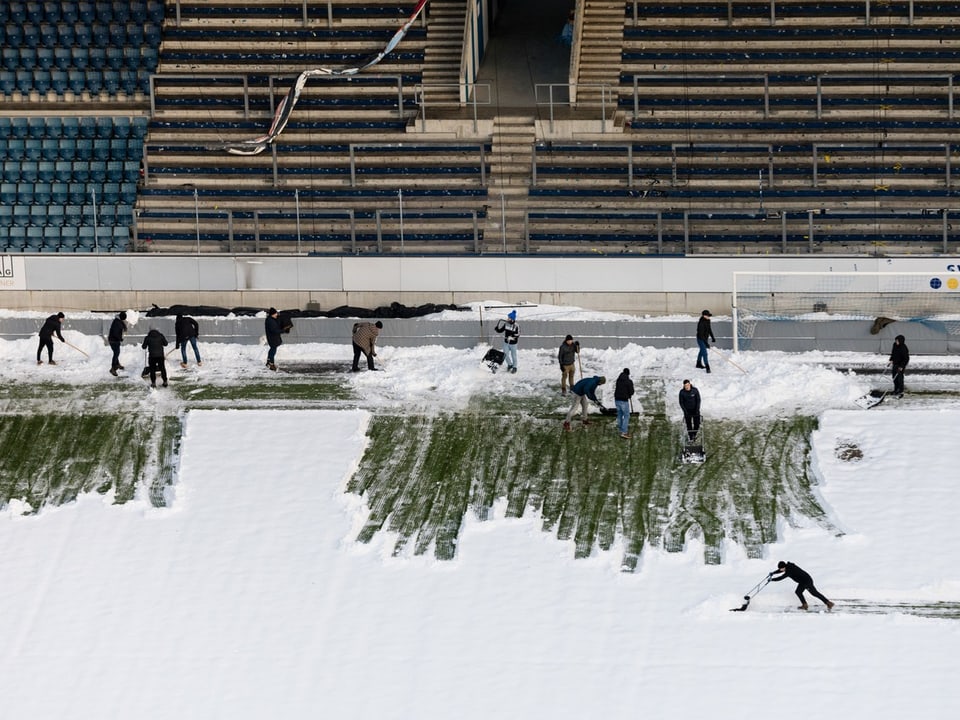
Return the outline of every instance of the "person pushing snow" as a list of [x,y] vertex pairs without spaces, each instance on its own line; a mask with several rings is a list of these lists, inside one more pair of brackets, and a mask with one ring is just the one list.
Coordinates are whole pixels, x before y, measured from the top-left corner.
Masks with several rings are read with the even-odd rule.
[[[801,568],[791,562],[780,561],[776,570],[769,574],[769,581],[776,582],[789,578],[798,583],[796,593],[801,603],[798,609],[807,610],[808,605],[804,596],[804,590],[808,591],[815,597],[821,600],[830,611],[835,605],[820,593],[815,587],[811,576]],[[782,573],[776,578],[776,573]]]

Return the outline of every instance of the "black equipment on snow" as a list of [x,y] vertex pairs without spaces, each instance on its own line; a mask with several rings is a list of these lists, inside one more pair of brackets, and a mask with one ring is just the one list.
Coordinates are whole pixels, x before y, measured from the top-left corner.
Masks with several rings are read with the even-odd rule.
[[704,432],[702,424],[697,430],[691,438],[691,432],[687,430],[686,426],[682,424],[680,430],[680,459],[682,463],[702,464],[706,461],[706,456],[704,442]]
[[769,573],[764,579],[759,582],[744,595],[744,599],[745,601],[743,605],[737,608],[731,608],[730,611],[746,611],[752,598],[754,597],[771,581],[772,573]]
[[506,356],[503,351],[492,348],[487,352],[483,358],[483,362],[487,364],[487,365],[493,373],[497,373],[498,366],[502,365]]

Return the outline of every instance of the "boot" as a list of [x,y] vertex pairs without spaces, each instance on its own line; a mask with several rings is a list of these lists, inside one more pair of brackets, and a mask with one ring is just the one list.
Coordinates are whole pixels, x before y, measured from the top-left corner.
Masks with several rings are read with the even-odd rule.
[[188,364],[185,362],[181,362],[180,365],[181,368],[184,369],[188,367]]
[[804,602],[797,608],[806,611],[808,610],[808,604],[805,602]]
[[48,362],[49,365],[57,365],[57,363],[52,359],[51,358]]
[[710,374],[711,372],[709,365],[705,365],[704,368],[707,374]]
[[698,369],[703,369],[704,367],[704,366],[701,361],[698,360],[695,367]]
[[826,605],[828,610],[832,610],[835,604],[835,603],[831,601],[827,601]]
[[268,366],[268,367],[271,371],[275,371],[277,370],[277,366],[273,363],[269,363]]
[[564,421],[563,426],[563,430],[568,432],[571,431],[571,425],[569,421]]
[[110,374],[116,377],[118,376],[117,369],[116,367],[110,369]]

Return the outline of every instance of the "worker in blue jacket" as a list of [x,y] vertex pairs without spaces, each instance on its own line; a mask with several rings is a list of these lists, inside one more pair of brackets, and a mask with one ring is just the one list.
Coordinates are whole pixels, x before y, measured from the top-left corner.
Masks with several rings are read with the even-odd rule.
[[562,427],[567,431],[571,430],[571,420],[576,413],[578,405],[580,406],[581,420],[584,426],[588,425],[588,399],[600,406],[600,402],[596,395],[596,388],[606,383],[606,378],[602,376],[595,376],[582,379],[573,385],[571,389],[573,400]]

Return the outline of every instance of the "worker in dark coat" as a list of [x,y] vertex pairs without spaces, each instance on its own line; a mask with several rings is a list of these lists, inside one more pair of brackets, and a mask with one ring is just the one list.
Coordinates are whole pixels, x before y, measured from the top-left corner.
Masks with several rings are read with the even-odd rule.
[[563,424],[564,430],[571,431],[571,421],[579,406],[581,411],[581,421],[584,426],[589,425],[588,417],[588,399],[600,406],[600,402],[596,395],[596,388],[606,383],[606,378],[603,376],[594,376],[587,378],[583,378],[572,386],[571,391],[574,397],[573,401]]
[[804,591],[809,591],[812,595],[820,600],[831,610],[835,604],[822,595],[815,587],[811,575],[791,562],[780,561],[776,571],[770,573],[769,578],[772,582],[777,582],[788,578],[798,583],[796,591],[795,591],[801,602],[800,609],[807,610],[808,605],[804,596]]
[[709,364],[708,352],[709,342],[717,343],[712,331],[711,319],[712,315],[709,310],[703,310],[697,325],[696,338],[699,349],[697,358],[696,367],[700,369],[704,369],[707,373],[711,372]]
[[621,439],[630,439],[629,429],[630,407],[630,401],[634,393],[634,384],[630,377],[630,372],[628,368],[624,369],[617,379],[615,385],[614,399],[617,413],[617,425]]
[[576,380],[574,374],[576,361],[580,350],[580,344],[572,336],[568,334],[558,350],[558,360],[561,371],[561,394],[566,396],[568,384],[571,388]]
[[126,323],[127,315],[125,311],[121,311],[114,319],[110,327],[108,334],[108,341],[113,353],[110,372],[114,377],[118,375],[117,371],[124,369],[119,360],[120,351],[123,338],[127,328]]
[[65,317],[63,311],[48,317],[39,331],[39,343],[37,351],[37,364],[42,365],[41,355],[44,348],[46,348],[48,355],[48,363],[51,365],[57,365],[53,358],[54,347],[52,339],[55,334],[61,342],[65,342],[61,332],[62,321]]
[[175,322],[175,348],[181,349],[181,368],[185,368],[188,366],[187,357],[187,344],[191,346],[198,366],[202,366],[202,362],[197,342],[199,335],[199,326],[195,319],[189,316],[183,315],[177,315]]
[[148,361],[149,373],[152,387],[156,387],[156,376],[158,371],[160,372],[163,387],[168,387],[168,381],[165,363],[165,353],[164,348],[168,345],[168,341],[162,333],[155,328],[151,328],[145,338],[142,344],[142,348],[146,349],[148,354]]
[[376,349],[376,343],[383,326],[382,320],[374,323],[364,322],[354,323],[352,331],[352,339],[353,357],[352,372],[359,372],[359,360],[362,354],[366,359],[368,370],[376,370],[373,358],[377,356]]
[[701,415],[700,411],[701,403],[701,397],[698,389],[694,387],[689,379],[684,379],[682,388],[679,392],[679,404],[682,409],[689,439],[694,441],[701,425]]
[[267,312],[267,316],[265,320],[265,333],[267,342],[269,349],[266,362],[266,366],[271,370],[276,371],[275,359],[277,348],[283,343],[282,336],[283,329],[279,319],[279,314],[277,310],[271,307]]
[[903,398],[904,386],[904,375],[905,369],[910,359],[909,351],[905,343],[905,337],[902,335],[897,335],[892,348],[888,364],[892,366],[892,376],[894,387],[894,394],[899,398]]

